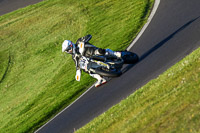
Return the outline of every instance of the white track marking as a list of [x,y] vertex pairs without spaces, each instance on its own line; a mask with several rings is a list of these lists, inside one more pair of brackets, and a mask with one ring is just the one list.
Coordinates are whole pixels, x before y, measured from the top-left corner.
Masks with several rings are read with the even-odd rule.
[[157,10],[160,3],[160,0],[155,0],[154,6],[148,19],[147,22],[143,27],[137,36],[129,46],[127,49],[129,51],[134,45],[142,35],[150,23],[154,16]]
[[[155,0],[154,6],[148,19],[147,22],[141,30],[140,32],[134,40],[129,46],[127,49],[128,50],[130,50],[141,36],[144,32],[150,23],[152,19],[155,14],[160,3],[160,0]],[[37,130],[36,129],[35,133],[42,129],[42,128],[52,121],[59,115],[66,110],[71,106],[82,97],[93,88],[95,84],[94,84],[88,89],[86,90],[88,91],[86,91],[78,98],[68,106],[60,112],[45,124]]]

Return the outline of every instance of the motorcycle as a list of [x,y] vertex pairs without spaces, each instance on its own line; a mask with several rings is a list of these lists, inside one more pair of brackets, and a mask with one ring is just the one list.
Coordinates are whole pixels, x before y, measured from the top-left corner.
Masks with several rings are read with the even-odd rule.
[[[118,51],[121,52],[121,58],[115,57],[99,56],[95,56],[88,58],[84,56],[82,56],[79,60],[79,62],[80,68],[84,70],[89,73],[93,73],[98,74],[104,77],[119,77],[122,73],[121,68],[122,68],[124,64],[134,64],[139,61],[138,55],[132,52],[128,51]],[[80,70],[77,70],[76,75],[76,80],[80,82],[81,72]],[[84,42],[81,42],[79,52],[80,50],[80,53],[84,51]]]

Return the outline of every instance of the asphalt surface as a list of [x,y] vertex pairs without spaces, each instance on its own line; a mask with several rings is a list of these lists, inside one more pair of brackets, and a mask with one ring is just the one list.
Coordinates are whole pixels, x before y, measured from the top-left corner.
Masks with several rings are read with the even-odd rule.
[[[114,105],[118,103],[125,98],[131,94],[152,79],[157,77],[160,74],[187,55],[200,46],[200,0],[162,0],[155,15],[151,22],[143,34],[140,38],[131,49],[130,51],[137,53],[140,57],[140,62],[133,66],[129,66],[124,69],[125,73],[121,77],[113,79],[103,86],[98,88],[93,88],[89,91],[82,97],[72,105],[65,110],[46,125],[39,130],[38,133],[68,133],[73,132],[79,128],[83,126],[93,119],[107,110]],[[5,1],[15,1],[13,0],[0,0],[0,6]]]
[[21,8],[25,7],[29,5],[37,3],[43,0],[0,0],[0,16],[13,11],[18,9]]

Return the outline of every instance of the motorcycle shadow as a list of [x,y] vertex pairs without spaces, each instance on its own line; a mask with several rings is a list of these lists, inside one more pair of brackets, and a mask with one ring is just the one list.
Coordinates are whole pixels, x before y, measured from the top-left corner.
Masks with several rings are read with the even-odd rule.
[[126,73],[126,72],[136,65],[138,62],[134,64],[128,64],[123,68],[122,68],[121,72],[122,70],[122,74]]

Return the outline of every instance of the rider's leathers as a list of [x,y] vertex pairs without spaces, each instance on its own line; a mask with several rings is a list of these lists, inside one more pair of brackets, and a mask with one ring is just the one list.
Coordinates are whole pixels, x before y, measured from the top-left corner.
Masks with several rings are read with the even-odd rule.
[[[98,48],[93,45],[89,43],[89,41],[92,37],[91,35],[87,35],[87,36],[80,38],[77,40],[76,44],[74,44],[73,50],[72,57],[76,65],[76,70],[80,70],[81,69],[90,74],[90,76],[93,76],[91,77],[98,79],[96,80],[101,80],[102,77],[100,75],[90,72],[87,70],[87,66],[83,66],[86,64],[80,62],[82,61],[80,60],[82,56],[84,56],[90,58],[91,56],[98,55],[104,55],[106,54],[106,50],[104,49]],[[81,42],[84,42],[84,50],[81,55],[79,51],[80,48],[78,44]]]

